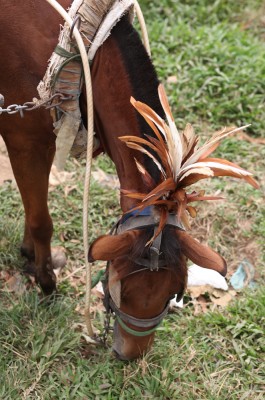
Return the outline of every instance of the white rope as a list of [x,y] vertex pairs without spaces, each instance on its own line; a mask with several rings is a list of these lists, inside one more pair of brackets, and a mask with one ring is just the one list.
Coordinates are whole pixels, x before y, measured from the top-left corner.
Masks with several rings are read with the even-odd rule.
[[[86,166],[84,186],[83,207],[83,240],[86,271],[86,285],[85,308],[85,320],[88,333],[90,337],[93,337],[93,330],[90,316],[91,282],[91,269],[88,260],[88,210],[89,192],[91,169],[93,150],[93,133],[94,128],[93,113],[93,102],[91,78],[90,69],[86,50],[81,36],[76,26],[73,31],[74,36],[78,45],[83,65],[86,89],[87,107],[87,117],[88,125],[87,129],[88,133]],[[71,28],[73,21],[63,7],[55,0],[46,0],[64,19]]]
[[135,12],[136,10],[137,17],[139,21],[142,34],[143,38],[144,45],[149,56],[150,58],[151,56],[151,52],[148,34],[144,17],[141,9],[139,4],[137,0],[134,0]]

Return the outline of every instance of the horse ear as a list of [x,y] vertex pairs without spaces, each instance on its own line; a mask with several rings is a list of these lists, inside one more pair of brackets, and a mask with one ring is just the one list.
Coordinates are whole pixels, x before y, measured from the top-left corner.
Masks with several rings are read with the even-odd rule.
[[121,256],[125,255],[131,249],[134,242],[140,231],[131,230],[133,231],[128,231],[118,235],[105,235],[101,236],[94,241],[91,245],[89,249],[88,258],[89,262],[92,262],[96,260],[109,261]]
[[225,260],[217,253],[207,246],[203,245],[196,240],[191,237],[190,235],[183,231],[177,229],[176,234],[180,244],[181,250],[186,257],[196,264],[202,267],[214,270],[218,272],[222,275],[225,276],[227,272],[227,266]]

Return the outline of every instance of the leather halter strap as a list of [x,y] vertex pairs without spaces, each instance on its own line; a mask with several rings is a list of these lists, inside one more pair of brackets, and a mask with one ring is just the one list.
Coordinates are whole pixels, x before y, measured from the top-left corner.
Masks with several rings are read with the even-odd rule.
[[[145,210],[143,215],[134,215],[130,216],[126,216],[124,223],[122,218],[115,229],[117,234],[136,229],[154,228],[154,233],[155,235],[160,220],[157,220],[155,215],[152,215],[153,208],[151,207]],[[152,271],[158,271],[162,267],[166,265],[165,259],[161,258],[160,249],[162,238],[163,232],[160,232],[158,236],[157,235],[149,249],[149,258],[142,258],[142,257],[133,260],[136,264],[141,265],[147,267]],[[184,230],[183,225],[179,221],[175,214],[169,214],[165,225],[174,227],[179,229]]]
[[[125,220],[125,222],[124,223],[122,218],[116,229],[116,234],[122,233],[126,231],[137,229],[144,229],[150,227],[158,226],[159,222],[153,215],[134,215],[136,216],[131,216]],[[182,224],[178,220],[177,216],[174,214],[169,214],[167,218],[166,225],[173,226],[171,227],[176,227],[179,229],[184,230],[184,228]]]
[[[109,300],[109,304],[113,312],[115,312],[116,317],[119,323],[125,331],[135,336],[142,337],[147,336],[155,332],[155,331],[161,323],[163,319],[167,313],[169,308],[169,301],[164,310],[160,314],[155,317],[147,319],[142,319],[131,316],[124,312],[119,309],[111,298]],[[138,328],[152,328],[144,331],[138,331],[127,326],[127,322],[128,323]]]

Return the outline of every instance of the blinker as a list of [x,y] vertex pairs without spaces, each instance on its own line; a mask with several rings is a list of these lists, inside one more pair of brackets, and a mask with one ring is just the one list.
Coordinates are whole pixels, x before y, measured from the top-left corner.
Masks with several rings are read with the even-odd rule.
[[[154,228],[154,235],[155,237],[158,227],[159,223],[156,219],[154,210],[156,209],[152,206],[150,206],[140,211],[134,211],[124,215],[114,228],[114,234],[118,234],[135,229],[139,229]],[[155,238],[149,248],[149,252],[148,257],[144,258],[141,257],[133,260],[133,262],[139,265],[146,267],[151,271],[158,271],[162,267],[166,266],[166,262],[161,256],[160,249],[161,245],[163,230]],[[180,230],[184,230],[183,225],[179,222],[178,217],[174,214],[168,214],[167,220],[165,226],[171,226]]]

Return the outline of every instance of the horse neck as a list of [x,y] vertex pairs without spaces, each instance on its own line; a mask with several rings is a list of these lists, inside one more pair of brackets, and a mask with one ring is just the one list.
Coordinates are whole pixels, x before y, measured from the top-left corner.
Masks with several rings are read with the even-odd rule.
[[[144,49],[138,35],[124,17],[113,30],[111,35],[98,51],[92,64],[92,78],[95,114],[95,128],[105,152],[111,157],[115,164],[120,182],[121,188],[138,192],[148,192],[137,169],[134,161],[135,157],[142,162],[153,177],[158,180],[158,172],[155,167],[138,152],[132,150],[119,140],[119,136],[132,135],[142,137],[144,133],[152,134],[147,124],[136,112],[130,103],[130,97],[133,96],[138,100],[146,102],[163,117],[163,113],[157,95],[158,80],[150,60]],[[121,195],[121,206],[124,212],[131,208],[135,205],[135,201]]]

